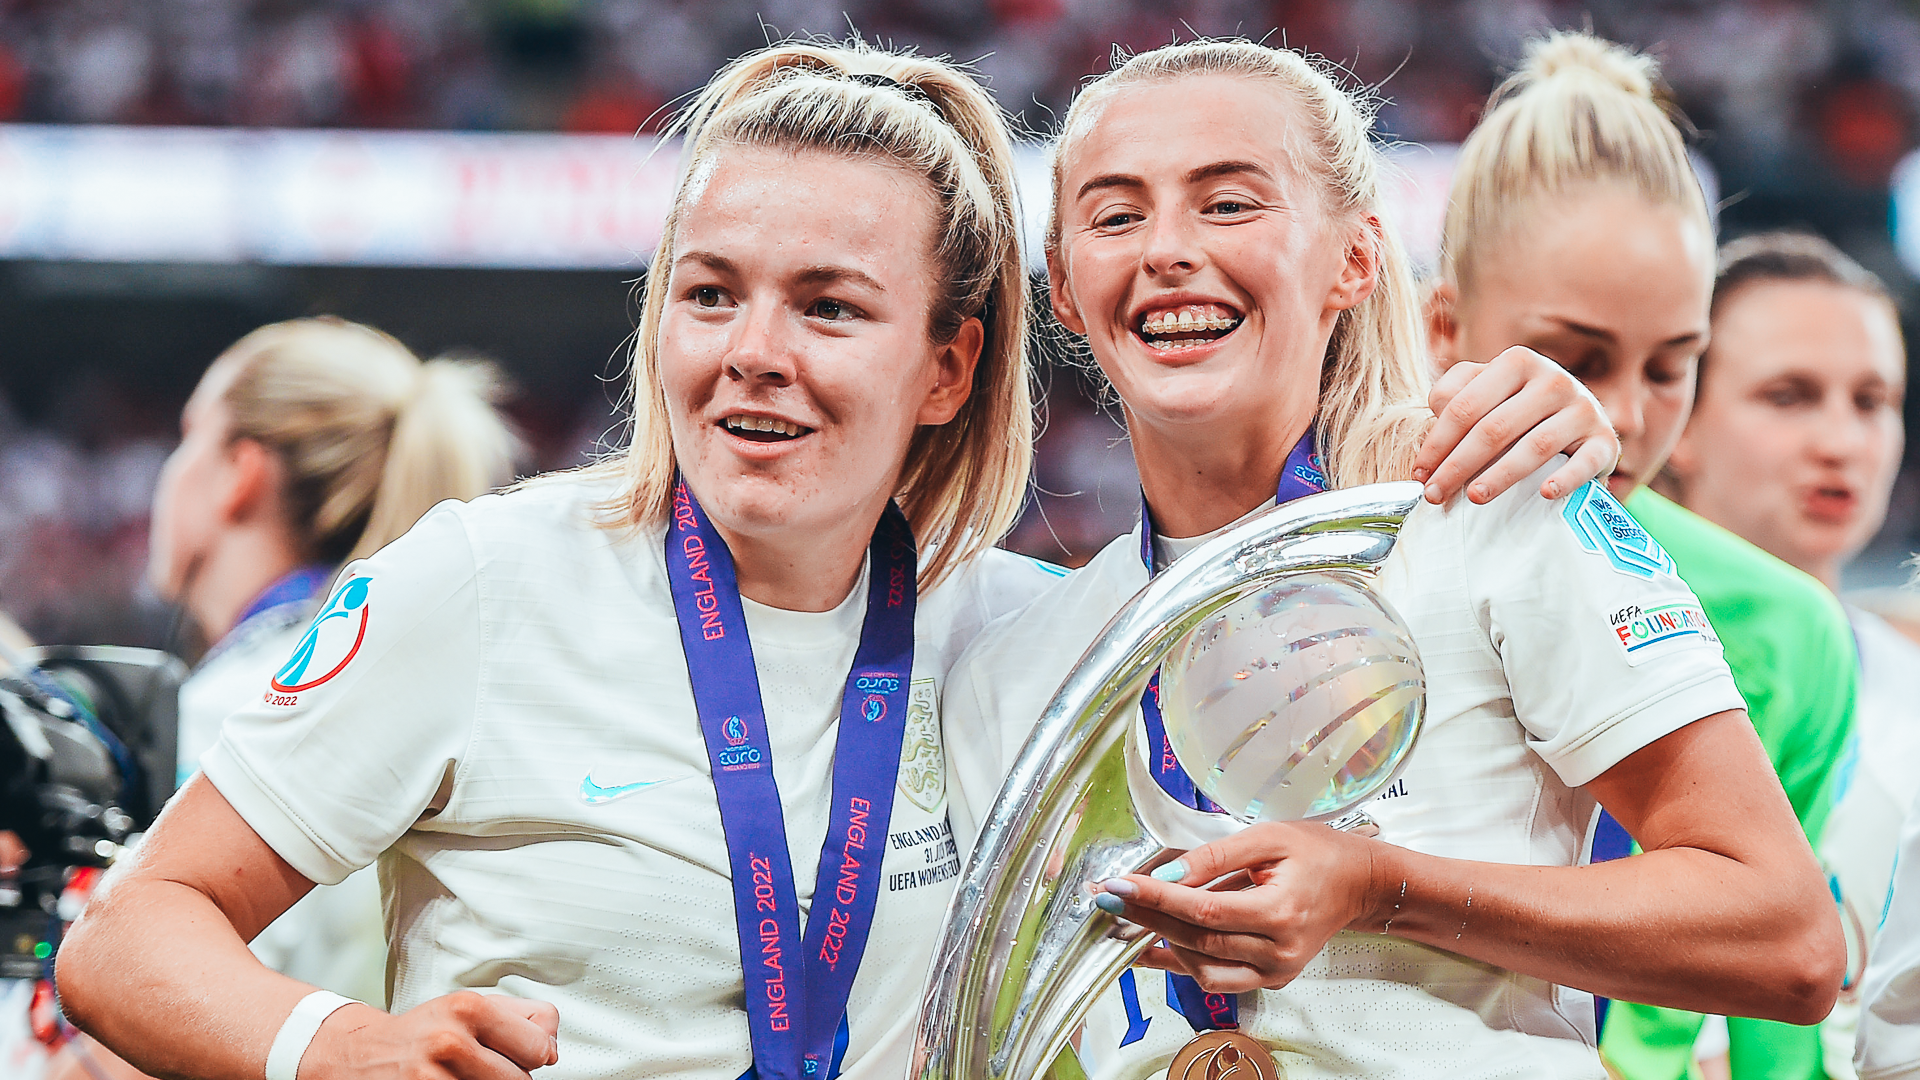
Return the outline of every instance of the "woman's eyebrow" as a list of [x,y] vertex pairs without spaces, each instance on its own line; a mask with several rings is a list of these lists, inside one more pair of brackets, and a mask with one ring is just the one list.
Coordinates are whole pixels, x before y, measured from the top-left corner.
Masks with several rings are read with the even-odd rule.
[[1144,189],[1146,185],[1143,179],[1135,175],[1114,173],[1097,176],[1085,182],[1076,193],[1075,199],[1083,198],[1092,191],[1108,188],[1121,188]]
[[682,253],[674,264],[695,263],[719,273],[731,275],[737,274],[737,267],[732,261],[716,253],[695,250]]
[[1186,174],[1185,181],[1190,184],[1229,175],[1250,175],[1269,180],[1273,179],[1271,174],[1266,168],[1255,162],[1235,160],[1228,160],[1213,163],[1195,168]]
[[[1240,160],[1226,160],[1200,166],[1186,173],[1183,179],[1186,184],[1193,184],[1222,176],[1244,174],[1271,181],[1273,177],[1269,170],[1256,162]],[[1074,198],[1082,198],[1093,191],[1105,188],[1145,188],[1145,182],[1141,177],[1130,174],[1111,173],[1090,178],[1078,190]]]
[[876,279],[857,268],[823,264],[803,268],[794,275],[795,282],[803,284],[822,284],[847,283],[866,288],[879,293],[886,293],[886,288]]

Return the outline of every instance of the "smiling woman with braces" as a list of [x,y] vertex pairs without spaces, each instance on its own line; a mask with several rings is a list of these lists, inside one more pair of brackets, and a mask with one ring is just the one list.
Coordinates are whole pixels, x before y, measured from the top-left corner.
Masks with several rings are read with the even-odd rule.
[[[1708,622],[1667,556],[1603,489],[1547,465],[1506,495],[1416,508],[1374,586],[1406,619],[1423,660],[1428,717],[1399,783],[1366,807],[1381,829],[1377,840],[1311,823],[1260,823],[1146,873],[1086,883],[1096,905],[1162,939],[1141,961],[1168,978],[1128,974],[1096,1004],[1074,1046],[1092,1080],[1200,1073],[1203,1052],[1249,1076],[1606,1078],[1595,1044],[1593,993],[1809,1024],[1824,1015],[1838,991],[1844,952],[1822,876],[1762,751]],[[981,734],[954,754],[953,819],[965,845],[1054,689],[1112,616],[1155,572],[1247,515],[1314,490],[1405,477],[1431,413],[1412,272],[1380,207],[1382,159],[1372,140],[1370,103],[1342,88],[1331,69],[1296,52],[1235,40],[1171,45],[1125,59],[1080,92],[1056,144],[1048,264],[1053,311],[1087,346],[1121,402],[1145,501],[1142,525],[1022,612],[989,627],[956,666],[946,698],[949,726]],[[1602,803],[1630,829],[1647,854],[1587,867],[1587,842]],[[1151,699],[1143,700],[1134,736],[1166,746]],[[1644,641],[1626,633],[1622,612],[1661,614]],[[1175,769],[1155,777],[1176,797],[1205,808]],[[1476,370],[1551,361],[1522,348]],[[1563,60],[1570,47],[1558,40],[1537,47]],[[1678,166],[1705,216],[1682,150]]]

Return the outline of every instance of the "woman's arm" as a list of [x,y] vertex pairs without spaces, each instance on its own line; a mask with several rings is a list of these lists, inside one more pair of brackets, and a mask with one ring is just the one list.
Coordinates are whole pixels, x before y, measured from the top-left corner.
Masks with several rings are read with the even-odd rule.
[[1565,452],[1571,459],[1548,478],[1540,492],[1552,500],[1614,470],[1621,445],[1602,406],[1586,387],[1548,357],[1517,345],[1487,363],[1463,362],[1455,364],[1433,384],[1429,404],[1437,418],[1415,460],[1413,478],[1427,484],[1427,499],[1437,504],[1449,501],[1472,481],[1467,497],[1476,504],[1486,503],[1523,480],[1556,455]]
[[[260,1080],[273,1039],[296,1004],[315,989],[264,967],[245,944],[315,886],[274,852],[204,777],[196,777],[170,804],[132,857],[109,873],[61,948],[57,972],[64,1008],[77,1025],[144,1071],[160,1077],[205,1080]],[[464,993],[438,998],[396,1017],[362,1004],[342,1007],[322,1025],[301,1062],[300,1080],[326,1080],[331,1077],[456,1077],[483,1080],[525,1080],[531,1070],[557,1061],[557,1013],[546,1003]]]
[[1253,885],[1234,891],[1208,891],[1134,874],[1102,887],[1125,898],[1125,917],[1164,936],[1169,948],[1153,950],[1142,962],[1186,972],[1215,993],[1280,986],[1293,979],[1336,931],[1386,932],[1525,974],[1612,997],[1702,1011],[1810,1024],[1824,1018],[1837,996],[1846,958],[1841,932],[1821,873],[1744,712],[1729,711],[1689,724],[1631,754],[1588,786],[1645,849],[1645,855],[1588,867],[1531,867],[1434,857],[1313,824],[1264,825],[1192,851],[1157,873],[1205,883],[1245,871]]

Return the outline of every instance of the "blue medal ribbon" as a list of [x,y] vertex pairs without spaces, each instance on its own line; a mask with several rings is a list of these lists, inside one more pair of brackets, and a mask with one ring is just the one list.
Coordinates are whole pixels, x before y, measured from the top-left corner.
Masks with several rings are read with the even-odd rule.
[[844,1047],[844,1011],[874,917],[906,718],[913,657],[917,562],[911,529],[897,507],[889,502],[872,537],[866,618],[844,692],[835,754],[831,818],[816,873],[814,899],[803,937],[800,910],[757,674],[730,550],[681,478],[675,477],[672,519],[665,541],[667,568],[693,695],[710,762],[729,854],[753,1056],[750,1074],[768,1080],[828,1080]]
[[329,565],[315,564],[298,568],[278,578],[259,594],[234,622],[236,628],[258,615],[274,608],[291,603],[302,603],[312,599],[323,591],[337,568]]
[[[1177,760],[1168,738],[1159,702],[1159,674],[1156,670],[1142,696],[1141,705],[1149,745],[1159,750],[1147,764],[1162,789],[1186,805],[1208,812],[1219,812],[1219,807],[1196,788]],[[1168,973],[1169,1004],[1175,1004],[1196,1031],[1237,1027],[1237,999],[1231,995],[1207,994],[1191,977]],[[1315,447],[1316,431],[1311,424],[1286,458],[1275,495],[1278,505],[1328,489],[1325,474]],[[1155,572],[1152,545],[1154,533],[1149,506],[1142,492],[1142,559],[1151,578]]]

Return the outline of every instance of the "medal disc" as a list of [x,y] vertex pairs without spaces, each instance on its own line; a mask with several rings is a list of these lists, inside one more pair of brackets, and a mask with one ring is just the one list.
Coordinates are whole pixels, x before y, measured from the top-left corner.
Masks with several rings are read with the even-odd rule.
[[1200,1033],[1177,1053],[1166,1073],[1167,1080],[1284,1080],[1284,1076],[1269,1050],[1256,1039],[1238,1030],[1213,1030]]

